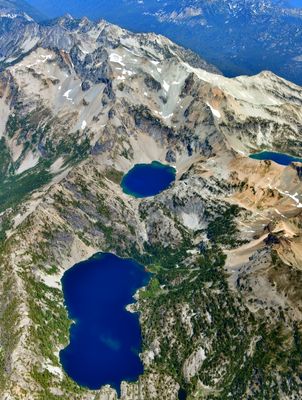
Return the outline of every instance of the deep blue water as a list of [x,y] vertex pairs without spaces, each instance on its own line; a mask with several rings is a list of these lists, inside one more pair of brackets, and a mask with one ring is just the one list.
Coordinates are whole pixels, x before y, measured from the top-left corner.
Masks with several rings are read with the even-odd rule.
[[124,192],[138,198],[150,197],[158,194],[169,187],[171,183],[175,181],[176,172],[174,168],[170,166],[162,164],[154,160],[151,164],[138,164],[133,167],[124,177],[121,184]]
[[142,266],[129,259],[122,259],[110,254],[100,253],[88,260],[75,265],[64,274],[62,281],[65,303],[70,317],[74,322],[70,329],[70,344],[60,352],[61,364],[68,375],[80,385],[95,390],[108,383],[119,392],[121,380],[135,381],[143,371],[143,366],[138,354],[141,350],[141,332],[139,323],[138,314],[129,313],[124,307],[133,302],[133,295],[137,289],[148,283],[150,276]]
[[178,400],[186,400],[187,398],[187,394],[185,390],[181,388],[178,393]]
[[281,165],[289,165],[293,162],[297,161],[302,162],[302,158],[299,158],[295,157],[282,153],[266,151],[262,151],[264,152],[257,153],[250,155],[250,159],[251,158],[259,160],[270,160],[275,162]]

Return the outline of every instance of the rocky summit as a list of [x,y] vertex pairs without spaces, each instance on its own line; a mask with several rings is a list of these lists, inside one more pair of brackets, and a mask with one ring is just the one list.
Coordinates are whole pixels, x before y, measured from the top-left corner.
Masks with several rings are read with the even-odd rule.
[[[151,34],[134,34],[103,21],[76,20],[68,16],[51,23],[39,25],[25,14],[1,14],[0,137],[0,222],[0,292],[0,398],[4,400],[43,399],[114,400],[119,395],[109,384],[94,392],[78,385],[64,373],[58,354],[68,344],[70,326],[60,281],[66,269],[100,251],[134,259],[153,273],[150,283],[135,294],[137,302],[127,308],[139,312],[143,343],[141,358],[145,371],[136,382],[122,382],[120,400],[231,399],[300,399],[302,394],[302,166],[298,161],[287,166],[249,158],[250,154],[264,150],[301,156],[302,134],[302,88],[266,71],[251,77],[226,78],[213,66],[162,36]],[[176,182],[157,196],[142,199],[126,195],[120,184],[123,177],[135,164],[155,161],[174,166],[177,171]]]

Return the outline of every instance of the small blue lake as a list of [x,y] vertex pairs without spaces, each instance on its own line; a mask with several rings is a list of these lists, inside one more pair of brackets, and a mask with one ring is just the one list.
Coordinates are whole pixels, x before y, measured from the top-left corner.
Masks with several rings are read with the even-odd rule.
[[65,303],[68,310],[69,318],[74,321],[70,329],[70,344],[60,352],[60,361],[67,374],[80,385],[95,390],[108,383],[120,393],[120,384],[122,380],[135,381],[143,371],[143,366],[139,356],[142,344],[141,333],[138,314],[130,313],[125,309],[126,305],[134,302],[133,296],[137,289],[144,286],[148,283],[150,276],[143,267],[130,259],[122,259],[112,254],[100,253],[88,260],[75,265],[64,274],[62,281]]
[[176,169],[168,165],[164,165],[154,160],[151,164],[138,164],[133,167],[124,177],[121,183],[122,188],[125,193],[133,196],[139,198],[150,197],[158,194],[169,187],[171,183],[175,181],[176,175]]
[[262,151],[264,152],[257,153],[250,155],[250,158],[258,160],[270,160],[282,165],[286,166],[289,165],[293,162],[302,162],[302,158],[295,157],[282,153],[266,151]]
[[181,388],[178,393],[178,400],[186,400],[187,398],[187,394],[185,390]]

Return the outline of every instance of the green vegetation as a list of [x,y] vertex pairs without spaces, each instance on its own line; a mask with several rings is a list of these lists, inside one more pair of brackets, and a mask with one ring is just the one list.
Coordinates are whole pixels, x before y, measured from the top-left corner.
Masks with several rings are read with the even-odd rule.
[[21,117],[16,113],[9,115],[6,125],[6,132],[9,138],[12,138],[18,130],[24,129],[27,131],[29,127],[28,125],[28,121],[26,117],[24,118]]
[[174,268],[181,265],[187,256],[187,250],[191,248],[191,242],[189,239],[185,238],[181,244],[175,248],[168,246],[164,246],[159,244],[157,245],[151,245],[146,242],[144,246],[146,260],[148,265],[157,265],[163,268]]
[[[302,344],[301,327],[288,328],[282,321],[273,324],[261,318],[257,319],[244,305],[240,296],[232,293],[229,289],[224,271],[225,256],[218,247],[214,246],[205,250],[203,254],[195,260],[189,268],[160,269],[151,281],[146,291],[139,295],[146,315],[143,319],[144,346],[149,349],[155,337],[160,339],[160,355],[156,357],[153,369],[173,375],[174,379],[190,394],[199,393],[198,379],[206,386],[215,387],[214,393],[209,392],[205,398],[223,400],[244,398],[247,388],[254,388],[252,399],[278,399],[279,390],[288,393],[298,392],[297,380],[287,378],[300,375],[302,371]],[[200,347],[204,349],[206,357],[195,377],[188,381],[183,374],[183,362]],[[187,312],[191,327],[189,331],[182,318],[182,308],[188,304]],[[216,381],[219,370],[221,375],[218,384]],[[268,397],[274,393],[276,397]],[[164,285],[162,291],[159,285]]]
[[[293,379],[288,379],[300,374],[302,371],[302,359],[301,344],[302,336],[296,324],[292,332],[285,328],[281,322],[274,325],[276,326],[270,326],[264,323],[260,324],[255,334],[256,341],[254,353],[247,357],[241,368],[234,372],[233,379],[229,382],[229,386],[223,389],[219,398],[227,400],[229,391],[239,398],[244,394],[248,385],[254,381],[255,386],[254,399],[279,398],[279,389],[281,388],[283,392],[288,395],[293,391],[298,391],[298,383]],[[281,377],[281,382],[278,382],[275,372],[278,371]]]
[[146,290],[140,292],[140,299],[147,299],[156,297],[159,293],[161,289],[159,280],[156,278],[152,278]]
[[12,226],[11,214],[6,214],[1,217],[2,219],[0,223],[0,251],[3,246],[6,239],[6,233]]
[[[54,353],[56,349],[63,348],[67,345],[69,338],[69,330],[71,323],[67,316],[67,312],[63,304],[63,295],[61,289],[52,288],[39,281],[29,272],[23,272],[23,278],[26,283],[26,289],[29,296],[29,316],[32,322],[31,328],[31,340],[35,345],[35,351],[39,357],[43,356],[47,360],[48,360],[55,366],[59,366],[59,361],[57,357]],[[45,369],[41,370],[33,367],[32,375],[41,388],[37,398],[43,400],[60,398],[51,394],[49,388],[53,385],[58,386],[62,389],[75,394],[83,392],[84,389],[79,386],[65,374],[63,381],[53,383],[57,380],[52,374]],[[33,259],[42,261],[37,253]]]
[[[81,139],[79,131],[72,135],[64,135],[65,128],[62,128],[61,136],[54,135],[54,137],[50,136],[51,127],[49,123],[40,124],[41,120],[49,118],[49,111],[43,108],[38,108],[26,115],[22,115],[19,109],[21,105],[17,104],[15,113],[9,116],[6,126],[6,134],[10,139],[18,132],[17,140],[19,145],[23,145],[22,153],[17,162],[13,163],[4,138],[0,138],[0,151],[1,155],[0,166],[0,212],[10,207],[14,207],[26,198],[27,195],[51,181],[52,175],[49,171],[50,166],[58,157],[63,156],[65,160],[65,166],[74,164],[82,160],[89,154],[91,146],[88,138]],[[35,150],[38,145],[42,146],[44,154],[37,166],[19,175],[14,175],[29,150]],[[45,145],[40,144],[45,142]]]
[[[220,215],[214,207],[207,215],[210,220],[207,230],[210,243],[203,247],[199,256],[189,257],[187,251],[191,246],[189,237],[183,231],[183,245],[175,249],[152,246],[146,243],[144,255],[139,257],[133,249],[131,255],[150,268],[154,275],[145,291],[141,291],[140,298],[143,314],[142,323],[145,349],[151,349],[155,338],[160,344],[160,352],[150,370],[172,375],[188,394],[199,398],[227,400],[230,398],[243,399],[250,387],[252,399],[279,399],[281,394],[299,393],[298,378],[302,371],[302,346],[301,326],[290,327],[286,325],[282,309],[277,311],[276,322],[270,321],[262,314],[254,315],[245,306],[240,294],[232,293],[229,287],[224,268],[226,258],[220,246],[235,247],[244,242],[239,240],[235,219],[241,210],[236,206],[224,206]],[[183,372],[184,361],[200,347],[204,349],[206,357],[193,379],[187,380]],[[142,218],[147,222],[150,209],[140,209]],[[203,392],[200,388],[199,382],[215,389]],[[277,268],[280,263],[279,258],[273,252],[273,261]],[[182,310],[186,310],[190,328],[184,321]],[[285,278],[280,278],[283,283]]]
[[[222,249],[238,247],[242,242],[239,238],[236,221],[241,209],[235,205],[223,204],[206,204],[205,218],[210,222],[205,230],[193,234],[184,228],[168,206],[157,201],[142,201],[139,211],[141,220],[150,228],[154,220],[149,216],[158,210],[171,221],[181,237],[176,243],[168,238],[165,244],[157,241],[156,232],[160,228],[156,220],[152,239],[144,244],[135,240],[138,235],[136,221],[121,198],[109,202],[105,194],[93,193],[84,178],[80,177],[69,183],[75,187],[69,198],[62,190],[54,195],[55,205],[63,219],[67,214],[68,229],[86,244],[100,245],[102,251],[115,251],[118,255],[131,257],[147,267],[152,273],[152,277],[145,291],[140,292],[140,304],[144,349],[151,349],[156,341],[160,349],[149,371],[171,375],[188,394],[200,398],[227,400],[232,399],[244,399],[248,389],[252,388],[251,399],[256,400],[271,400],[280,398],[280,392],[287,394],[297,391],[298,380],[291,378],[302,375],[302,343],[301,328],[297,323],[290,326],[286,325],[283,311],[276,312],[275,322],[266,318],[265,313],[252,314],[244,304],[241,294],[231,292],[225,271],[226,257]],[[40,270],[50,275],[57,274],[58,270],[50,248],[56,243],[56,231],[52,225],[45,225],[40,240],[28,251],[29,263],[21,266],[18,273],[25,285],[30,321],[30,343],[39,359],[43,358],[55,366],[60,364],[55,352],[68,344],[70,323],[64,304],[62,291],[45,285],[39,278]],[[52,176],[49,172],[49,167],[59,156],[63,156],[66,161],[64,166],[73,165],[86,157],[90,151],[90,142],[88,137],[81,141],[79,131],[72,135],[46,136],[52,127],[37,128],[32,115],[23,119],[15,115],[8,120],[7,131],[9,137],[13,137],[17,131],[24,146],[23,155],[34,144],[38,144],[43,137],[45,157],[37,166],[17,176],[9,174],[18,166],[12,164],[4,139],[0,140],[0,150],[3,156],[0,162],[0,171],[3,177],[0,181],[0,212],[10,207],[15,207],[33,191],[50,182]],[[4,281],[2,291],[5,302],[0,314],[0,386],[5,385],[7,362],[20,334],[17,329],[19,300],[10,294],[14,293],[13,279]],[[65,375],[62,382],[44,367],[36,365],[30,373],[40,388],[37,399],[77,398],[84,391]],[[193,377],[188,379],[184,372],[184,362],[201,347],[206,356]],[[114,184],[120,184],[123,173],[109,167],[103,175],[97,172],[93,184],[102,189],[106,188],[106,178]],[[148,110],[141,108],[135,115],[136,125],[149,121],[153,126],[163,128],[159,120],[148,114]],[[10,214],[6,213],[1,220],[0,241],[4,252],[6,233],[11,225]],[[277,255],[273,253],[271,274],[279,273],[284,267]],[[201,236],[206,234],[209,240],[196,255],[187,251],[196,247]],[[175,196],[170,200],[175,208],[186,206],[185,200]],[[204,394],[200,388],[199,382],[206,386],[214,387],[215,391]],[[63,396],[57,396],[49,391],[52,386],[63,390]],[[299,289],[293,283],[289,296],[296,295]],[[31,230],[30,225],[23,225],[24,235]],[[66,238],[59,250],[70,245]],[[78,218],[71,212],[79,208]],[[291,283],[279,278],[283,285]],[[222,183],[216,187],[218,191],[222,188]],[[276,278],[272,274],[271,279],[275,282]]]
[[107,169],[105,173],[106,178],[117,184],[120,184],[122,180],[124,173],[113,168],[109,168],[111,169]]
[[50,268],[46,269],[46,273],[49,275],[54,275],[58,273],[59,271],[58,267],[54,265],[53,264]]
[[[70,324],[66,318],[66,312],[65,307],[62,306],[63,302],[61,290],[49,287],[28,275],[26,277],[27,290],[29,294],[30,301],[29,303],[30,317],[33,322],[31,329],[31,334],[32,338],[37,345],[40,354],[42,354],[56,365],[58,362],[53,350],[60,345],[65,345],[68,341],[68,337],[66,333],[69,331]],[[59,298],[61,301],[57,302]]]
[[2,298],[5,299],[2,305],[0,316],[0,324],[1,328],[0,333],[0,388],[5,387],[6,381],[6,364],[9,360],[17,342],[20,332],[18,332],[17,326],[20,317],[18,310],[20,303],[19,299],[14,296],[14,282],[12,277],[4,278],[3,269],[7,268],[5,259],[1,256],[1,288]]
[[19,175],[6,177],[6,179],[0,180],[0,213],[10,207],[14,207],[22,201],[23,201],[25,197],[33,191],[48,183],[51,180],[52,176],[48,171],[46,166],[50,165],[46,162],[40,162],[36,167]]
[[83,138],[82,140],[79,130],[72,135],[68,135],[67,137],[62,137],[58,143],[54,143],[50,137],[46,143],[46,149],[49,154],[53,160],[57,159],[59,156],[63,156],[65,160],[64,166],[70,165],[74,165],[79,162],[86,158],[90,151],[91,147],[90,142],[88,137]]
[[0,140],[0,155],[1,153],[0,162],[0,176],[4,176],[7,174],[8,170],[11,160],[10,154],[6,144],[5,139],[3,136]]
[[237,238],[238,231],[236,223],[235,218],[239,215],[240,209],[237,205],[231,205],[224,209],[221,214],[217,216],[209,222],[207,229],[207,235],[210,241],[215,244],[226,246],[232,248],[237,247],[245,242]]

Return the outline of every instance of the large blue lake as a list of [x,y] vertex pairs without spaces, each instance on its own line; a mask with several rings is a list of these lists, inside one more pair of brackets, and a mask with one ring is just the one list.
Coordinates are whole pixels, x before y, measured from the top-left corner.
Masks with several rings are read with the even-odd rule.
[[138,198],[150,197],[158,194],[169,187],[171,183],[175,181],[176,173],[176,169],[168,165],[164,165],[154,160],[151,164],[138,164],[133,167],[124,177],[121,184],[124,192]]
[[64,274],[62,281],[65,303],[68,310],[69,318],[74,321],[70,329],[70,344],[60,352],[61,364],[68,375],[80,385],[95,390],[106,384],[109,384],[119,392],[121,380],[135,381],[143,371],[143,366],[139,356],[141,349],[141,333],[138,315],[129,312],[125,309],[126,305],[133,303],[133,295],[137,289],[147,284],[151,275],[140,265],[129,259],[121,259],[112,254],[100,253],[88,260],[75,265]]
[[257,153],[250,155],[250,158],[258,160],[270,160],[275,162],[281,165],[289,165],[293,162],[302,162],[302,158],[295,157],[282,153],[266,151],[262,151],[264,152]]

